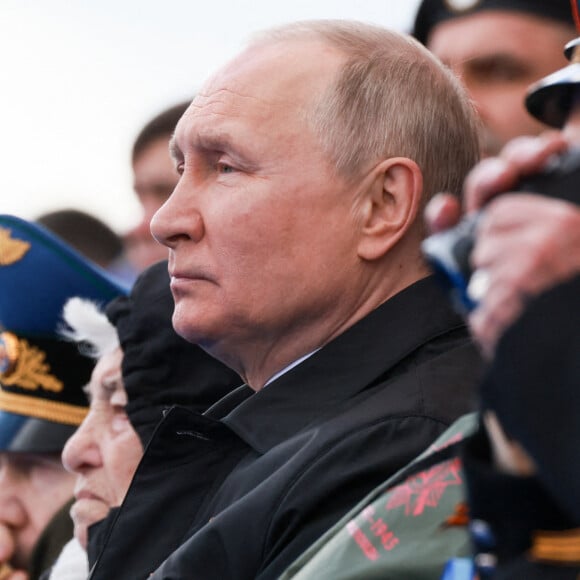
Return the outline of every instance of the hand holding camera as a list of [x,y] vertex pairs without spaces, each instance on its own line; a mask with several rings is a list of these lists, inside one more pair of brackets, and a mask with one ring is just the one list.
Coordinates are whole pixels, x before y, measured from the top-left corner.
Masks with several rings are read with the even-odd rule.
[[[580,203],[580,154],[578,150],[570,150],[557,155],[567,144],[559,133],[538,139],[523,139],[506,148],[499,159],[486,160],[474,169],[466,183],[466,204],[471,213],[454,227],[435,234],[424,241],[423,250],[456,307],[469,318],[471,328],[484,350],[491,354],[496,341],[503,331],[519,314],[528,298],[569,277],[580,268],[580,208],[568,202]],[[453,224],[459,212],[458,200],[447,196],[433,201],[427,212],[430,224],[436,231]],[[515,195],[497,193],[503,191],[522,192]],[[541,195],[524,195],[528,192]]]

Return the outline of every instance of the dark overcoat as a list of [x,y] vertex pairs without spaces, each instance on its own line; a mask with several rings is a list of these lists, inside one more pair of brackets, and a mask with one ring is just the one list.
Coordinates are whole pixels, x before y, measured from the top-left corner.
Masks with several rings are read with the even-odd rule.
[[372,489],[417,456],[457,417],[474,407],[473,389],[480,375],[480,360],[462,321],[450,309],[432,278],[427,278],[401,292],[298,365],[257,393],[244,386],[227,396],[202,415],[177,407],[168,412],[153,436],[125,500],[114,521],[101,528],[100,551],[91,576],[92,580],[184,579],[275,579],[296,557]]

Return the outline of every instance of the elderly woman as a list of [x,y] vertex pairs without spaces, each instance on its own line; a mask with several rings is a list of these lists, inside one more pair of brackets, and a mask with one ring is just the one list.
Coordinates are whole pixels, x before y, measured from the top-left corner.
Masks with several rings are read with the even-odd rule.
[[73,436],[67,442],[62,457],[65,468],[77,475],[74,495],[76,500],[71,509],[71,513],[75,526],[75,536],[86,549],[88,526],[106,517],[110,507],[120,505],[143,452],[143,446],[129,419],[125,409],[128,401],[127,393],[124,387],[121,368],[123,354],[115,328],[101,311],[90,302],[75,298],[65,306],[65,320],[78,334],[77,339],[84,338],[91,348],[91,355],[98,359],[86,390],[90,401],[89,413]]
[[[98,359],[87,390],[90,400],[90,411],[80,427],[67,443],[63,453],[63,461],[67,469],[76,474],[75,501],[71,511],[75,527],[75,536],[83,547],[88,548],[90,559],[94,542],[92,525],[106,518],[112,508],[120,506],[151,434],[164,409],[177,403],[201,412],[242,382],[236,374],[208,355],[198,347],[185,341],[174,332],[171,323],[173,301],[170,293],[166,262],[160,262],[147,270],[138,279],[130,295],[109,304],[105,315],[89,302],[74,298],[66,304],[64,318],[70,328],[65,334],[81,344],[90,355]],[[55,567],[51,577],[60,578]],[[106,526],[100,525],[98,531],[103,532]]]

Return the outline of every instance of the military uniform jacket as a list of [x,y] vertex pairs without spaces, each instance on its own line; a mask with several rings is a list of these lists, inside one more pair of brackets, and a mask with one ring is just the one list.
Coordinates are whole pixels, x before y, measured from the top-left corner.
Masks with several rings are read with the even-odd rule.
[[174,406],[155,431],[124,502],[107,531],[91,576],[92,580],[185,579],[275,579],[302,552],[377,485],[413,459],[440,435],[454,419],[472,407],[472,394],[479,375],[479,358],[460,319],[452,313],[432,278],[422,280],[398,294],[300,364],[257,393],[244,386],[228,395],[202,415]]
[[478,421],[474,412],[460,418],[438,438],[428,450],[377,488],[328,531],[291,565],[279,579],[284,580],[441,580],[444,569],[449,560],[471,556],[471,546],[466,524],[464,474],[460,454],[460,443],[475,431]]

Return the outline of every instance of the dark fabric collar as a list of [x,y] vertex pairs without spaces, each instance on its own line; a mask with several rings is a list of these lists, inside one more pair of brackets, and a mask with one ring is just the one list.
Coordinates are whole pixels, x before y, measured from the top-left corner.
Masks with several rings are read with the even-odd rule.
[[235,391],[220,401],[207,412],[208,416],[221,420],[250,446],[260,453],[264,453],[302,429],[335,406],[345,402],[361,391],[386,379],[395,366],[420,347],[439,335],[464,327],[463,321],[449,307],[433,277],[421,280],[397,294],[306,360],[257,393],[253,393],[247,386]]

